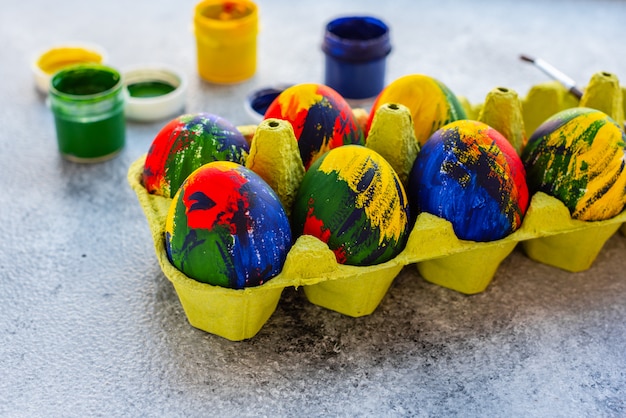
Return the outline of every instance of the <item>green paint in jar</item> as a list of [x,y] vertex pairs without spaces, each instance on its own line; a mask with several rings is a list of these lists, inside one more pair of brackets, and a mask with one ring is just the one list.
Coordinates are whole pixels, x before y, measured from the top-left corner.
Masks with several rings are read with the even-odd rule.
[[67,159],[78,162],[98,162],[112,158],[124,147],[125,139],[124,94],[122,78],[119,72],[110,67],[98,64],[84,64],[69,67],[58,72],[51,78],[50,93],[50,103],[54,115],[59,151]]
[[176,87],[168,83],[161,81],[156,80],[154,81],[148,81],[132,83],[127,86],[128,91],[131,97],[147,98],[152,97],[157,97],[165,95],[175,90]]

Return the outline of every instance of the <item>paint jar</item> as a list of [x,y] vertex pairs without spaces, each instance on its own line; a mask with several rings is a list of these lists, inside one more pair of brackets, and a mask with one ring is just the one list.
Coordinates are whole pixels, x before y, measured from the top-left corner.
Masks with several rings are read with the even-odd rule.
[[245,0],[204,0],[195,6],[194,24],[197,48],[197,62],[199,75],[207,81],[217,83],[236,83],[247,79],[253,76],[256,70],[258,21],[258,9],[255,3]]
[[49,90],[50,105],[54,115],[59,151],[67,159],[77,162],[100,162],[111,158],[123,148],[125,140],[124,96],[122,77],[118,71],[110,67],[98,64],[85,64],[68,67],[58,72],[52,77]]
[[385,80],[386,58],[391,49],[388,25],[376,18],[367,16],[351,16],[334,19],[327,24],[322,45],[322,49],[325,54],[325,84],[334,89],[346,99],[365,99],[374,97],[383,89]]
[[253,119],[254,122],[258,124],[262,122],[266,111],[273,101],[286,89],[292,85],[290,84],[280,84],[278,85],[265,87],[255,90],[246,96],[244,107],[249,116]]
[[124,71],[123,76],[126,89],[125,114],[127,119],[135,121],[146,122],[160,120],[176,116],[184,111],[187,87],[187,80],[183,73],[167,66],[158,64],[152,65],[140,66]]

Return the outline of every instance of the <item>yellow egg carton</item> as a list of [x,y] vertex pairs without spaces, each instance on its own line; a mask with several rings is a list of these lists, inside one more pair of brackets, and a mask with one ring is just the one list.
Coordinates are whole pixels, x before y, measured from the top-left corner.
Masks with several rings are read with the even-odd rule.
[[[166,277],[172,282],[190,324],[204,331],[235,341],[252,338],[272,316],[285,287],[302,287],[308,300],[312,303],[349,316],[358,317],[371,314],[381,302],[395,278],[405,266],[415,264],[421,276],[427,281],[465,294],[479,293],[487,288],[502,261],[520,244],[528,257],[538,262],[575,272],[589,268],[608,239],[620,228],[626,235],[626,211],[606,221],[588,222],[573,220],[563,202],[540,192],[533,195],[521,228],[503,239],[490,242],[465,241],[457,238],[450,222],[428,213],[420,213],[403,251],[390,261],[378,265],[361,267],[338,264],[333,253],[326,244],[314,237],[306,235],[298,237],[288,255],[280,274],[259,286],[236,290],[202,283],[188,277],[174,267],[168,260],[164,240],[165,221],[172,199],[149,194],[141,183],[145,155],[130,165],[127,179],[135,192],[149,224],[159,264]],[[494,125],[515,144],[507,134],[523,141],[525,120],[539,119],[534,108],[544,110],[546,95],[554,98],[550,115],[565,108],[580,105],[597,108],[615,93],[601,95],[603,101],[591,102],[583,97],[581,102],[569,100],[567,91],[556,83],[546,83],[532,88],[525,100],[520,100],[512,90],[498,87],[488,94],[484,104],[472,107],[466,103],[469,117]],[[383,135],[388,134],[390,126],[395,126],[399,144],[390,145],[376,145],[378,153],[398,153],[397,147],[411,146],[405,139],[412,135],[410,112],[403,105],[387,104],[376,114],[371,133],[376,129]],[[289,123],[275,119],[262,122],[258,127],[239,127],[249,139],[264,135],[269,138],[294,135]],[[291,181],[293,187],[276,192],[283,201],[293,198],[293,188],[297,182]],[[402,177],[406,178],[406,161],[390,162]],[[363,123],[365,113],[357,108],[354,115]],[[594,93],[596,84],[593,79],[586,90]],[[612,110],[609,114],[618,120],[621,111]],[[617,101],[621,109],[623,92],[619,90],[620,97]],[[505,111],[494,113],[493,105]],[[373,144],[382,144],[375,138]]]

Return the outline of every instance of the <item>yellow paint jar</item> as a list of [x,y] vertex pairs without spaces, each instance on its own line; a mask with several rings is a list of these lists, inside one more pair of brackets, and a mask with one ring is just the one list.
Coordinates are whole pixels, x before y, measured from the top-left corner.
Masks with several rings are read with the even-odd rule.
[[194,25],[197,47],[197,62],[199,75],[207,81],[217,83],[236,83],[247,79],[253,76],[256,70],[256,59],[258,24],[258,9],[255,3],[245,0],[204,0],[196,5],[194,16]]
[[95,45],[79,44],[69,44],[56,46],[36,55],[32,67],[37,88],[44,94],[48,94],[50,80],[52,76],[59,71],[72,65],[92,63],[99,64],[105,64],[107,57],[103,49]]

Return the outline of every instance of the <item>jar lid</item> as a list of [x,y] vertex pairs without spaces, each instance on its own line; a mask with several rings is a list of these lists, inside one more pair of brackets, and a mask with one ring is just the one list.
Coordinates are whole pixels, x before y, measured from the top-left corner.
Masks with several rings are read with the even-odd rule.
[[182,73],[164,65],[152,65],[135,67],[125,71],[123,77],[126,90],[126,97],[125,114],[128,119],[138,121],[154,121],[175,116],[182,113],[185,105],[187,86],[187,79]]
[[48,94],[50,80],[53,75],[62,69],[72,65],[92,63],[101,64],[106,64],[108,58],[104,49],[97,45],[85,43],[73,42],[66,44],[61,44],[53,46],[48,49],[36,53],[32,63],[32,69],[37,89],[44,94]]

